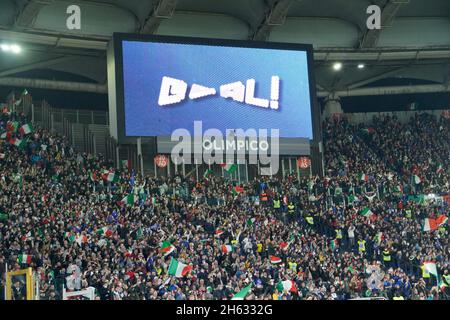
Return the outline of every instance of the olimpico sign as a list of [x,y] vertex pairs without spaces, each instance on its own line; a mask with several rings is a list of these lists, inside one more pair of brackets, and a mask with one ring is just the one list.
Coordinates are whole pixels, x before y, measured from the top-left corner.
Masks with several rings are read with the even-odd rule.
[[224,137],[222,131],[216,128],[211,128],[203,131],[202,121],[194,121],[194,136],[192,137],[189,130],[181,128],[174,131],[171,136],[171,141],[176,143],[171,151],[171,160],[176,164],[191,164],[193,159],[195,163],[215,164],[232,163],[242,163],[268,165],[266,168],[261,168],[261,174],[266,175],[277,174],[279,167],[279,129],[249,129],[245,130],[241,129],[227,129]]

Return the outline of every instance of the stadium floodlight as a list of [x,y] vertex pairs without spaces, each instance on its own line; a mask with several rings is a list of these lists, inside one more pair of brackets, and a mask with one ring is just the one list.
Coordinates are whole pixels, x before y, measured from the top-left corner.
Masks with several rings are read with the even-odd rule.
[[342,64],[341,62],[337,62],[333,64],[333,69],[336,71],[340,71],[342,68]]
[[15,44],[8,44],[4,43],[0,45],[1,50],[5,52],[10,52],[15,54],[19,54],[22,50],[22,49],[19,45]]
[[15,44],[11,44],[13,45],[10,45],[10,49],[12,53],[19,54],[22,50],[20,46]]
[[365,64],[361,63],[357,65],[357,68],[360,69],[364,69],[365,68]]
[[6,44],[1,44],[0,47],[2,51],[6,52],[10,51],[10,45]]

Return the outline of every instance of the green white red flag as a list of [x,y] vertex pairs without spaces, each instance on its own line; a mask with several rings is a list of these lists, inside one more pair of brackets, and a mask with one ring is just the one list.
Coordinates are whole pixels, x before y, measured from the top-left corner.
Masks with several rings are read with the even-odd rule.
[[230,163],[227,163],[219,165],[227,172],[231,174],[232,173],[235,171],[236,171],[237,167],[235,164]]
[[168,272],[170,276],[171,275],[180,278],[185,276],[192,270],[192,266],[185,264],[173,258],[172,258],[170,263]]
[[32,258],[32,256],[30,255],[25,254],[21,254],[20,256],[19,254],[17,261],[19,262],[17,263],[24,264],[31,264]]
[[252,285],[253,284],[251,284],[244,288],[233,296],[231,300],[244,300],[246,296],[247,296],[251,289]]
[[23,125],[19,128],[19,132],[23,135],[29,134],[33,132],[33,127],[31,123],[28,123]]
[[284,280],[286,281],[281,281],[276,285],[276,289],[281,292],[289,292],[296,293],[298,290],[296,285],[294,281],[290,280]]
[[222,245],[221,248],[222,253],[226,254],[229,253],[233,251],[233,247],[230,245]]
[[159,250],[159,252],[164,254],[165,257],[175,250],[175,246],[171,244],[171,242],[167,240],[166,240],[162,242],[161,247]]
[[282,259],[276,256],[271,255],[269,258],[270,258],[270,262],[273,264],[280,264],[282,261]]

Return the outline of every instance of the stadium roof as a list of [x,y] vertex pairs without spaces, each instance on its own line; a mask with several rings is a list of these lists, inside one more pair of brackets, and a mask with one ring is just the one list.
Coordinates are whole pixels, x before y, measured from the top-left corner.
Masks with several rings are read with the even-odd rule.
[[[16,56],[3,55],[0,61],[0,85],[11,83],[12,78],[26,79],[50,77],[54,80],[72,80],[76,82],[90,82],[94,91],[103,92],[106,86],[106,44],[114,32],[139,33],[233,39],[242,39],[313,44],[315,50],[316,76],[318,90],[328,92],[365,87],[384,79],[396,80],[401,85],[413,80],[422,84],[433,83],[448,85],[450,80],[450,0],[233,0],[97,0],[75,1],[43,0],[1,0],[0,5],[0,42],[15,41],[24,47],[24,53]],[[382,9],[382,30],[367,30],[367,7],[374,4]],[[81,30],[70,30],[66,27],[67,7],[77,3],[81,9]],[[345,62],[342,72],[334,72],[330,66],[337,61]],[[364,63],[366,67],[360,71],[355,65]],[[45,71],[52,71],[50,76]]]

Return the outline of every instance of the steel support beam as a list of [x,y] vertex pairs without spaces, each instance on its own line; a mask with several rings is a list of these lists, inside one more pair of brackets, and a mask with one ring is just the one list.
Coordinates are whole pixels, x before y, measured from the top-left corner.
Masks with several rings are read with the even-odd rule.
[[438,84],[433,84],[429,85],[423,85],[401,86],[375,87],[353,89],[330,92],[320,91],[317,94],[318,97],[327,97],[331,95],[335,97],[367,96],[376,95],[389,95],[404,94],[427,93],[450,92],[450,85]]
[[86,83],[76,82],[60,81],[39,79],[35,79],[12,77],[2,77],[0,80],[0,85],[7,86],[44,89],[55,90],[71,91],[80,92],[87,92],[103,94],[107,94],[107,84],[100,84]]
[[[450,55],[450,46],[445,46],[437,48],[412,48],[408,47],[400,48],[382,48],[370,49],[363,51],[356,51],[351,48],[328,48],[318,49],[314,51],[314,61],[372,61],[415,60],[448,59]],[[27,32],[21,32],[6,30],[0,28],[0,38],[5,41],[13,41],[19,43],[27,43],[62,48],[87,49],[106,51],[110,37],[94,38],[79,37],[73,36],[55,35],[47,33]]]
[[396,68],[392,70],[387,71],[382,73],[360,81],[358,81],[348,85],[348,89],[354,89],[365,85],[370,83],[384,78],[388,76],[393,75],[405,69],[404,67],[399,67],[401,68]]
[[29,0],[22,9],[16,18],[15,24],[18,26],[23,27],[32,27],[37,16],[41,9],[46,6],[53,3],[55,1],[53,0]]
[[274,26],[278,26],[284,24],[287,15],[290,7],[294,1],[292,0],[278,0],[274,2],[274,3],[269,13],[251,36],[251,40],[265,41],[269,36],[271,31]]
[[370,30],[368,29],[363,35],[360,41],[360,48],[368,48],[375,47],[382,32],[384,28],[390,26],[395,18],[397,12],[402,5],[409,3],[409,0],[388,0],[384,7],[382,8],[381,15],[381,29],[376,29]]
[[23,72],[35,69],[48,67],[49,66],[54,65],[58,63],[68,62],[74,59],[74,57],[68,56],[63,56],[65,57],[60,57],[53,59],[42,61],[36,62],[29,64],[13,68],[7,69],[3,71],[0,71],[0,77],[3,77]]
[[176,7],[178,0],[160,0],[156,6],[152,9],[149,15],[140,29],[140,33],[147,34],[151,34],[155,33],[163,19],[168,19],[172,17]]

